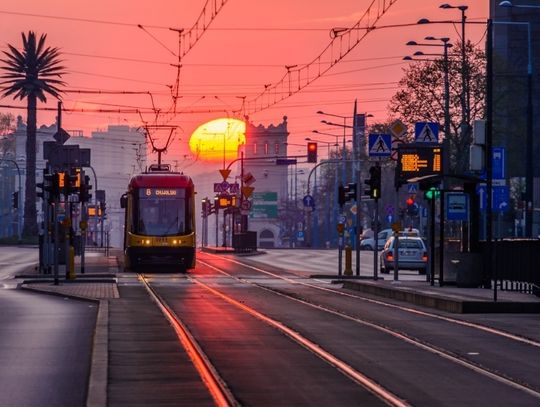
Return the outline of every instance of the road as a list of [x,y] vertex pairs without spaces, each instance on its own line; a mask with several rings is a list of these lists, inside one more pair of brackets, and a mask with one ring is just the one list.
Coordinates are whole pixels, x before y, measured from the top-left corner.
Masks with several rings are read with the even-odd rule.
[[[311,263],[331,272],[321,261],[303,259],[303,268],[296,264],[291,271],[283,271],[284,264],[311,254],[301,251],[286,251],[281,260],[264,260],[264,256],[249,258],[200,254],[197,268],[187,275],[176,274],[148,273],[142,276],[181,323],[185,326],[219,378],[230,391],[236,402],[242,405],[273,406],[278,405],[313,406],[384,405],[447,406],[538,405],[540,398],[540,379],[536,373],[540,360],[540,323],[535,315],[489,315],[456,316],[350,292],[332,284],[328,279],[311,279],[304,276]],[[123,356],[123,367],[130,366],[130,372],[147,369],[149,362],[163,358],[153,342],[145,345],[156,353],[153,358],[140,358],[140,351],[129,354],[124,350],[135,321],[131,316],[127,330],[113,333],[124,341],[109,350],[113,359]],[[133,388],[132,399],[148,398],[154,380],[158,383],[170,375],[161,370],[151,375],[145,370],[145,375],[128,377]],[[120,295],[130,298],[141,295],[141,284],[134,274],[126,273],[121,277]],[[120,402],[127,384],[120,371],[113,368],[109,392],[117,402],[109,405],[127,405]],[[155,404],[168,400],[165,394],[153,395]],[[179,364],[186,363],[186,358],[175,357]]]
[[2,247],[0,249],[0,347],[0,405],[24,407],[37,406],[85,406],[87,384],[90,366],[91,344],[97,312],[96,304],[88,302],[16,290],[17,281],[12,279],[13,275],[24,271],[37,262],[37,248]]
[[[199,253],[197,268],[188,273],[161,273],[157,267],[140,274],[121,272],[118,284],[121,298],[109,300],[108,406],[185,405],[213,405],[220,390],[235,405],[274,406],[278,405],[319,406],[393,405],[398,406],[512,405],[537,406],[540,400],[540,321],[536,315],[481,314],[455,315],[346,290],[326,278],[308,278],[313,274],[336,274],[335,252],[323,251],[284,250],[253,257],[238,257]],[[90,344],[96,316],[95,307],[90,303],[17,291],[10,282],[0,292],[0,305],[8,311],[1,314],[0,351],[0,405],[34,406],[49,405],[84,405],[90,357]],[[372,252],[362,253],[363,269],[369,275]],[[210,389],[210,375],[222,390]],[[422,278],[410,272],[402,278]],[[0,261],[12,255],[8,249]],[[200,360],[192,356],[199,351]]]

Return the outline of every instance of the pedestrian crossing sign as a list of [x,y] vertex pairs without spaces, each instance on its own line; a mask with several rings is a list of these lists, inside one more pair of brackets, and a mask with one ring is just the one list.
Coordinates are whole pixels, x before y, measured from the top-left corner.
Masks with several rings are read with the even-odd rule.
[[439,126],[438,123],[428,122],[419,122],[415,124],[415,141],[418,143],[429,143],[436,144],[439,142],[438,135]]
[[390,157],[391,153],[391,134],[381,134],[375,133],[377,134],[369,134],[369,157]]

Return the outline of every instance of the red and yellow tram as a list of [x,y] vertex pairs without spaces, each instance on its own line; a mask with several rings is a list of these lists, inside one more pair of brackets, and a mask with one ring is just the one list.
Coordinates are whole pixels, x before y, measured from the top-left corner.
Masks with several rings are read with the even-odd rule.
[[150,166],[147,172],[134,176],[129,183],[128,192],[121,197],[121,207],[125,209],[125,222],[124,245],[125,268],[135,270],[144,266],[148,271],[153,271],[150,266],[171,266],[176,267],[184,271],[195,267],[196,257],[195,212],[195,196],[194,185],[190,177],[182,174],[170,171],[170,166],[161,164]]

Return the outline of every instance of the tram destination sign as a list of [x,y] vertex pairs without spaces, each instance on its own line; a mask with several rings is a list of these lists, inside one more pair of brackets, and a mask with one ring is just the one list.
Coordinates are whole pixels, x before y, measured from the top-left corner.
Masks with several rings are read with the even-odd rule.
[[403,144],[398,147],[398,159],[396,169],[396,178],[402,183],[407,182],[408,179],[425,176],[442,174],[442,149],[440,145],[410,144]]

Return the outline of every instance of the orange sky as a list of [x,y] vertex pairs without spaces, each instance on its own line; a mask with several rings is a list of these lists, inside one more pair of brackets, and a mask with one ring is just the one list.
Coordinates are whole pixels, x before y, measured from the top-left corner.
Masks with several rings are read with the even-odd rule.
[[[356,22],[373,0],[228,0],[206,33],[183,59],[180,77],[180,97],[176,117],[167,119],[168,123],[180,126],[174,145],[175,155],[189,154],[189,134],[205,121],[225,116],[226,112],[189,113],[193,110],[222,110],[231,112],[240,107],[243,95],[249,99],[264,89],[264,85],[277,82],[286,71],[285,66],[306,64],[319,54],[330,41],[329,32],[332,27],[348,27]],[[201,11],[206,0],[164,0],[123,2],[106,0],[86,2],[59,0],[36,1],[20,0],[16,2],[5,2],[0,9],[0,50],[6,50],[6,42],[21,47],[20,32],[29,30],[48,34],[48,45],[61,47],[69,75],[64,76],[70,90],[132,91],[152,92],[154,106],[166,111],[172,106],[169,87],[175,83],[178,41],[177,34],[167,28],[190,28]],[[426,35],[447,36],[456,42],[460,27],[447,24],[382,29],[371,32],[347,57],[324,76],[297,94],[273,107],[249,116],[255,124],[279,123],[284,115],[288,116],[291,143],[305,144],[304,137],[313,137],[312,130],[341,134],[342,129],[325,126],[315,111],[322,110],[339,115],[351,116],[355,97],[359,103],[358,111],[371,113],[378,122],[387,119],[387,102],[395,92],[405,64],[401,58],[416,50],[403,44],[410,40],[421,41]],[[419,18],[459,20],[459,10],[439,10],[442,0],[398,0],[376,25],[415,23]],[[78,109],[115,109],[152,108],[152,101],[148,95],[126,95],[65,93],[64,107]],[[109,124],[141,125],[141,118],[135,113],[66,113],[63,118],[64,129],[83,129],[85,136],[97,128],[104,129]],[[488,12],[488,0],[470,0],[456,5],[469,3],[468,17],[474,21],[485,20]],[[473,42],[483,45],[485,28],[481,25],[467,26],[467,35]],[[38,112],[38,125],[53,123],[55,113]],[[4,97],[0,104],[24,106],[23,102]],[[290,154],[305,153],[305,148],[289,147]],[[151,122],[154,115],[145,112],[143,120]],[[25,111],[10,110],[15,114],[25,115]],[[50,100],[47,106],[56,107],[56,101]],[[39,15],[63,18],[44,18]]]

